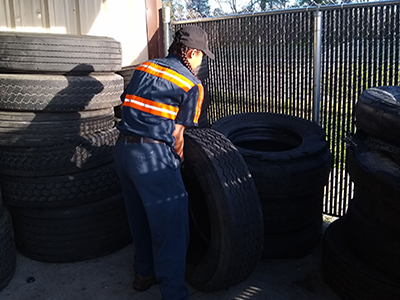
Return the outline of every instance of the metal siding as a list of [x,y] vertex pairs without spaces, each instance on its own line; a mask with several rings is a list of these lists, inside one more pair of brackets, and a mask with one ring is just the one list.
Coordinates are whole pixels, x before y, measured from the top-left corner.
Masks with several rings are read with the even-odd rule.
[[4,0],[0,0],[0,30],[4,31],[6,29],[11,27],[10,24],[6,21],[10,20],[8,5],[8,1]]
[[[100,24],[101,24],[103,35],[108,35],[107,28],[108,23],[107,16],[105,13],[103,5],[104,0],[79,0],[79,7],[80,11],[79,14],[80,16],[81,34],[90,34],[91,29],[94,24],[96,20],[101,20]],[[104,7],[106,4],[104,2]]]
[[110,0],[27,0],[0,0],[0,30],[4,31],[8,30],[34,32],[41,32],[88,35],[109,36],[121,42],[123,53],[123,66],[140,63],[148,59],[146,12],[145,0],[120,0],[116,1]]
[[48,0],[49,12],[50,28],[50,32],[56,33],[79,34],[80,28],[78,28],[77,13],[77,9],[75,3],[75,1],[71,0]]

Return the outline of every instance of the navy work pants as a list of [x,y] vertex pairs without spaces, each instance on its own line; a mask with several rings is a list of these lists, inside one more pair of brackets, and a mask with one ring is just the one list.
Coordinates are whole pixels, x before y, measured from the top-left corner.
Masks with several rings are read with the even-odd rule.
[[123,193],[135,250],[134,261],[134,271],[138,274],[144,276],[151,276],[155,274],[160,285],[163,300],[188,300],[188,291],[184,281],[185,275],[186,255],[189,238],[188,209],[188,198],[180,172],[180,160],[176,153],[168,146],[164,144],[148,143],[129,143],[122,141],[118,141],[114,149],[115,162]]

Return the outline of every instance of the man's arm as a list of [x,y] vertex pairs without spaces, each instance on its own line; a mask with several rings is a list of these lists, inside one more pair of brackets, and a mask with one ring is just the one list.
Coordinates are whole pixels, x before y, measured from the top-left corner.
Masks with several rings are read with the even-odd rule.
[[183,156],[184,137],[185,136],[183,136],[185,128],[185,126],[179,124],[175,124],[175,129],[173,133],[173,135],[175,138],[175,151],[181,158],[182,163],[184,159]]

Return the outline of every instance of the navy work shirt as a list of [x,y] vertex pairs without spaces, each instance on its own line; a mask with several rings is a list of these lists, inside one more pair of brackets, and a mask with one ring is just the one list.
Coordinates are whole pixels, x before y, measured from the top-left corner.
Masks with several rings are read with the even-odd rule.
[[125,135],[133,134],[162,141],[173,147],[175,140],[172,134],[175,128],[175,123],[185,126],[197,126],[198,121],[204,96],[203,87],[201,83],[182,62],[180,57],[171,54],[165,58],[154,59],[143,63],[137,67],[129,84],[126,89],[121,114],[121,121],[117,124],[117,128]]

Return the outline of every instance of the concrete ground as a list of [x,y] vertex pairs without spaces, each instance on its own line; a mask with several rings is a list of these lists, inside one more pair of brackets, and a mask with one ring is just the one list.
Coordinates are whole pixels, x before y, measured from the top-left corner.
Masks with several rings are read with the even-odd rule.
[[[39,262],[25,257],[18,253],[16,273],[7,287],[0,292],[0,300],[81,300],[161,300],[161,295],[157,286],[151,287],[148,291],[140,293],[135,292],[131,286],[133,275],[132,267],[134,247],[130,245],[114,253],[100,258],[81,262],[56,264]],[[247,280],[229,289],[212,293],[203,293],[195,290],[189,286],[190,300],[290,300],[341,300],[324,281],[321,268],[321,243],[319,243],[311,254],[301,259],[262,259],[256,269]],[[324,230],[328,224],[324,222]]]

